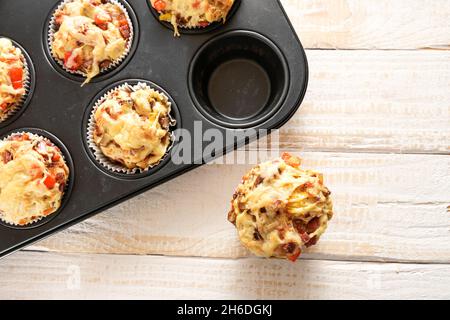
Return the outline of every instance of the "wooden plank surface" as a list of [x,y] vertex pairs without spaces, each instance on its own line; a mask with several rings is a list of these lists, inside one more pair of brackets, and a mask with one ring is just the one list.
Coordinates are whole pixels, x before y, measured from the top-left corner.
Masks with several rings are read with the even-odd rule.
[[[312,250],[309,256],[322,259],[388,261],[412,261],[450,263],[450,219],[446,208],[450,203],[450,157],[446,156],[314,153],[302,153],[305,166],[319,169],[326,174],[326,183],[333,192],[336,215],[320,245]],[[205,166],[178,178],[106,212],[36,245],[32,249],[68,252],[137,254],[159,254],[185,256],[225,257],[232,258],[247,256],[247,252],[239,244],[233,226],[227,222],[226,215],[233,190],[250,165],[217,165]]]
[[209,299],[344,299],[350,298],[395,299],[450,299],[450,267],[446,265],[391,264],[383,263],[345,262],[304,260],[294,264],[283,261],[267,260],[253,258],[238,260],[160,257],[144,256],[45,254],[32,252],[16,254],[0,265],[0,274],[9,275],[0,277],[0,299],[29,298],[78,299],[103,297],[107,299],[128,298],[142,299],[147,298],[156,298],[188,299],[194,297]]
[[279,151],[291,151],[304,157],[306,166],[325,171],[327,183],[333,192],[336,215],[319,245],[305,254],[297,264],[250,257],[238,242],[235,229],[225,220],[231,193],[249,165],[211,165],[196,170],[54,236],[28,249],[47,252],[23,251],[0,261],[0,299],[31,298],[240,298],[248,299],[357,298],[450,299],[450,93],[450,0],[281,0],[298,33],[307,51],[310,69],[310,85],[302,107],[290,122],[279,131],[279,139],[268,146],[273,155],[260,154],[261,160],[279,155]]
[[281,129],[280,136],[281,147],[293,149],[313,151],[421,153],[433,153],[450,154],[450,51],[394,51],[307,51],[310,67],[310,84],[303,104],[300,110],[288,124]]
[[410,0],[404,1],[396,0],[282,0],[281,1],[303,43],[306,48],[333,49],[412,49],[431,48],[439,50],[450,50],[450,25],[448,21],[450,14],[450,0]]

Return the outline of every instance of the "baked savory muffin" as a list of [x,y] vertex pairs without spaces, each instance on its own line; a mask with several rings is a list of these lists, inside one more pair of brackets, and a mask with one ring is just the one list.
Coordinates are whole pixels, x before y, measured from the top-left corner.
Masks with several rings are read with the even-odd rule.
[[234,0],[150,0],[153,8],[160,13],[160,20],[163,21],[170,22],[173,26],[175,31],[175,35],[180,36],[178,27],[187,28],[192,28],[205,27],[214,22],[225,21],[227,15],[234,3]]
[[94,127],[93,138],[94,142],[104,155],[111,161],[122,165],[129,169],[147,169],[155,165],[165,156],[172,141],[170,130],[172,122],[170,115],[171,105],[166,96],[146,86],[137,85],[133,86],[125,85],[109,93],[94,112]]
[[20,49],[15,47],[9,39],[5,38],[0,38],[0,121],[6,117],[11,110],[19,104],[25,92],[26,70],[24,57]]
[[301,160],[286,153],[280,159],[260,164],[254,168],[245,176],[234,194],[228,218],[237,228],[240,239],[244,246],[256,255],[266,257],[286,258],[295,262],[300,255],[304,246],[308,247],[315,245],[326,229],[328,222],[333,217],[333,208],[329,190],[323,185],[323,175],[314,171],[300,169]]
[[85,84],[101,72],[120,60],[126,53],[128,49],[131,36],[131,28],[127,14],[120,6],[112,2],[103,0],[73,0],[67,2],[54,13],[54,27],[56,31],[51,39],[51,48],[53,56],[62,63],[67,70],[81,73],[87,77]]
[[58,147],[46,139],[33,134],[23,133],[17,133],[0,142],[0,220],[12,225],[22,226],[32,223],[57,211],[60,207],[69,175],[69,170]]

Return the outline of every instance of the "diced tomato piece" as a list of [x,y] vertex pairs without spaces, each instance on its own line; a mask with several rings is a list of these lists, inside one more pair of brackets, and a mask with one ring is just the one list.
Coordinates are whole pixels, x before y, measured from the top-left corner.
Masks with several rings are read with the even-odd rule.
[[293,156],[288,153],[283,153],[282,156],[282,158],[286,164],[290,165],[291,167],[298,168],[301,164],[301,159],[298,157]]
[[46,209],[42,214],[45,216],[47,216],[51,214],[54,210],[53,208],[48,208],[50,209]]
[[301,249],[297,250],[297,252],[291,255],[287,256],[288,259],[292,262],[296,262],[300,256],[301,254],[301,250],[299,250]]
[[207,21],[201,21],[200,23],[199,21],[199,26],[202,27],[206,27],[210,25],[211,24]]
[[199,8],[200,2],[199,0],[195,1],[192,5],[192,7],[196,9]]
[[78,70],[82,64],[83,63],[82,58],[82,57],[78,55],[74,57],[72,57],[72,52],[66,52],[64,58],[64,65],[71,70]]
[[119,26],[128,26],[128,22],[126,18],[122,18],[124,19],[119,20]]
[[105,12],[104,12],[97,14],[95,17],[95,24],[100,28],[103,30],[107,30],[108,26],[108,22],[112,21],[112,20],[111,16],[107,13]]
[[13,88],[17,90],[18,89],[24,88],[23,87],[23,82],[21,81],[14,81],[16,82],[12,82],[12,84]]
[[166,6],[166,5],[165,1],[161,0],[157,0],[153,5],[153,6],[156,10],[160,12],[161,11],[165,10]]
[[73,52],[65,52],[64,59],[64,60],[65,65],[70,57],[71,57],[72,53]]
[[45,178],[44,182],[45,186],[49,189],[53,189],[56,183],[56,179],[53,176],[49,175]]
[[4,111],[4,109],[5,111],[8,105],[7,103],[4,103],[0,105],[0,109]]
[[65,16],[61,14],[57,16],[55,20],[56,25],[59,26],[63,23],[64,17]]
[[60,160],[61,158],[60,154],[56,153],[54,153],[52,157],[52,162],[56,162]]
[[21,81],[23,78],[23,69],[21,68],[11,68],[9,71],[9,76],[12,82]]

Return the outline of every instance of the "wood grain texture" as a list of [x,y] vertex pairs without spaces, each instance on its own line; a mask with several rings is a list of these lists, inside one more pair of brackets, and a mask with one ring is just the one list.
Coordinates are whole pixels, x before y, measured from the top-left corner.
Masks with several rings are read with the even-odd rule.
[[280,130],[280,148],[315,151],[413,153],[433,153],[450,154],[450,52],[430,52],[342,51],[308,51],[310,70],[310,83],[303,105],[290,122]]
[[[279,131],[279,140],[261,148],[271,150],[271,154],[260,153],[261,160],[277,156],[280,150],[293,152],[304,156],[306,166],[325,171],[327,183],[333,192],[336,215],[323,239],[296,264],[280,261],[251,258],[238,242],[234,227],[225,220],[232,192],[249,165],[214,165],[206,166],[159,187],[37,244],[29,249],[49,252],[20,252],[0,261],[0,299],[31,298],[152,298],[335,299],[400,299],[450,299],[450,97],[450,0],[281,0],[297,32],[307,50],[310,70],[310,85],[302,107],[290,122]],[[242,160],[244,152],[237,152],[233,155]]]
[[414,265],[356,262],[304,261],[294,264],[285,261],[265,260],[255,258],[234,260],[140,256],[100,255],[69,255],[34,253],[19,253],[0,262],[0,274],[9,276],[0,276],[0,299],[27,298],[56,299],[80,299],[91,298],[114,299],[122,298],[131,299],[159,299],[163,297],[175,299],[367,299],[450,299],[450,267],[446,265]]
[[[319,259],[391,261],[412,261],[450,263],[450,221],[447,207],[450,203],[450,156],[308,153],[303,153],[305,166],[322,170],[326,175],[326,183],[333,192],[336,214],[327,233],[318,246],[310,251],[307,257]],[[220,165],[216,164],[203,167],[178,178],[36,245],[31,249],[70,252],[138,254],[158,254],[182,256],[199,256],[236,258],[248,255],[239,242],[233,226],[227,222],[226,215],[233,190],[249,166],[241,165]]]
[[450,14],[450,0],[410,0],[406,1],[378,0],[281,0],[291,20],[305,47],[309,48],[332,49],[412,49],[431,48],[441,50],[450,50],[450,25],[448,21]]

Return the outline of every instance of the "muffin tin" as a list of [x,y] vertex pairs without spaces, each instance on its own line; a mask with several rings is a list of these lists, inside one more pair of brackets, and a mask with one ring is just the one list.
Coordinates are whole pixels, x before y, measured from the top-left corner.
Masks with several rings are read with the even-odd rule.
[[[101,74],[90,83],[82,87],[83,78],[66,72],[54,61],[49,53],[47,38],[49,18],[60,2],[53,0],[15,0],[0,2],[0,36],[11,38],[26,50],[31,59],[32,83],[27,103],[17,115],[0,124],[0,138],[6,137],[13,132],[29,130],[48,137],[62,148],[71,170],[70,185],[59,211],[35,224],[24,228],[0,224],[0,256],[4,256],[51,234],[74,224],[199,166],[219,155],[233,150],[258,138],[258,129],[277,129],[290,119],[300,105],[306,91],[308,76],[307,60],[303,49],[279,1],[271,0],[237,0],[225,24],[216,24],[204,29],[182,30],[180,38],[174,38],[172,29],[159,21],[146,0],[119,0],[126,8],[133,23],[134,35],[132,47],[126,59],[115,69]],[[172,117],[177,119],[177,129],[185,129],[195,138],[194,123],[201,124],[202,130],[213,129],[225,136],[231,132],[238,137],[228,144],[223,143],[221,152],[204,156],[192,148],[191,162],[179,164],[172,161],[170,154],[156,167],[144,173],[129,175],[113,174],[97,163],[86,142],[86,127],[90,112],[97,98],[111,88],[126,82],[132,84],[140,81],[145,82],[168,95],[172,103]],[[177,136],[172,152],[178,152],[183,142]],[[201,142],[202,148],[206,147],[211,142]],[[227,94],[220,90],[225,84]]]

